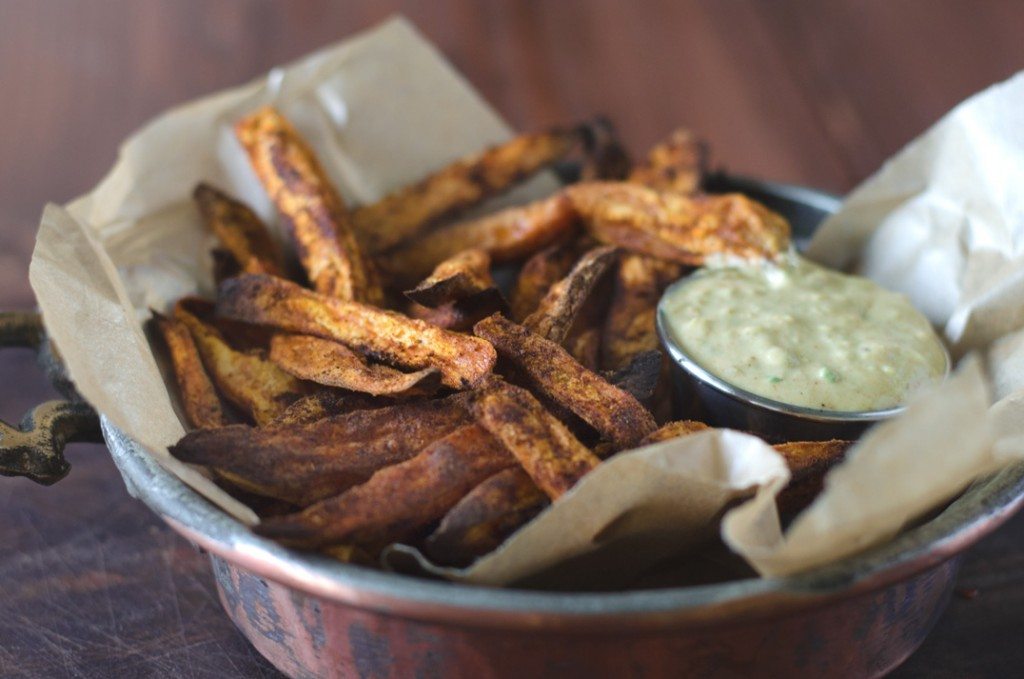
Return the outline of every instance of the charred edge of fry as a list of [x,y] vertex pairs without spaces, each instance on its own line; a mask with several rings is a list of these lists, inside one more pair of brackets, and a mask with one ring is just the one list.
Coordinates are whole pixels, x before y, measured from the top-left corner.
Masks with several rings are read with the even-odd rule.
[[568,199],[559,193],[548,198],[523,206],[508,208],[480,218],[444,227],[382,254],[378,261],[394,283],[399,286],[413,284],[429,273],[438,263],[462,250],[475,247],[485,250],[496,264],[521,259],[567,236],[577,228],[576,215]]
[[519,528],[527,523],[549,504],[549,499],[520,467],[514,467],[496,473],[478,485],[445,514],[439,525],[423,544],[424,553],[435,563],[456,566],[464,566],[498,547]]
[[499,315],[494,315],[474,326],[474,333],[489,341],[502,357],[512,362],[529,380],[532,387],[560,405],[568,408],[600,433],[624,449],[632,446],[657,427],[650,413],[629,393],[609,383],[599,375],[585,368],[577,362],[559,345],[515,324]]
[[556,130],[522,135],[504,143],[458,160],[412,185],[402,188],[373,204],[362,207],[354,213],[354,222],[361,238],[372,252],[380,252],[408,240],[442,220],[456,215],[488,198],[503,192],[565,156],[577,143],[581,132],[577,129]]
[[498,288],[490,288],[466,298],[434,308],[430,308],[414,303],[409,307],[409,315],[443,329],[458,332],[468,331],[479,321],[495,313],[508,313],[508,304]]
[[253,350],[265,351],[269,349],[270,342],[273,335],[273,330],[262,326],[220,317],[216,313],[216,303],[210,300],[198,297],[190,296],[180,298],[175,305],[175,314],[179,309],[192,315],[208,326],[214,328],[233,349],[242,352],[249,352]]
[[294,425],[309,424],[332,416],[346,414],[354,411],[380,408],[396,404],[392,399],[375,397],[369,395],[337,390],[319,390],[298,399],[286,408],[268,427],[277,427]]
[[395,312],[323,296],[281,279],[256,275],[244,275],[224,283],[219,290],[217,310],[220,315],[234,319],[272,326],[285,331],[316,336],[336,341],[377,360],[412,370],[435,367],[441,371],[443,385],[457,389],[472,387],[489,375],[496,359],[494,349],[486,341],[445,330]]
[[623,180],[629,175],[632,167],[631,158],[622,143],[612,122],[604,116],[596,118],[582,126],[584,152],[585,156],[580,176],[581,181],[604,180]]
[[554,500],[565,493],[587,473],[598,465],[599,461],[567,428],[545,409],[528,390],[502,382],[496,382],[476,394],[471,408],[479,423],[500,441],[515,457],[541,490]]
[[792,516],[807,507],[821,492],[826,474],[836,465],[843,460],[848,449],[853,445],[853,441],[831,440],[825,441],[791,442],[773,446],[784,458],[791,471],[791,480],[777,497],[777,505],[781,515]]
[[483,250],[476,248],[459,253],[439,264],[430,275],[414,288],[403,293],[407,298],[421,305],[433,308],[452,302],[458,301],[495,287],[490,271],[490,256]]
[[657,392],[662,373],[663,353],[657,349],[636,354],[627,366],[611,374],[608,379],[610,383],[632,395],[636,400],[649,409],[653,406],[652,402]]
[[456,430],[431,444],[409,460],[379,470],[367,481],[337,496],[320,502],[299,513],[266,521],[257,527],[257,533],[297,546],[314,547],[337,543],[384,544],[406,539],[443,515],[478,484],[500,470],[516,464],[514,458],[487,432],[477,425],[470,425]]
[[509,304],[513,320],[521,323],[527,316],[535,311],[551,286],[568,274],[582,253],[578,244],[579,238],[550,246],[533,255],[523,264],[510,295]]
[[654,189],[677,192],[686,195],[692,195],[699,191],[707,172],[708,152],[707,144],[689,130],[681,128],[676,130],[668,137],[651,148],[646,158],[633,169],[628,178],[629,182],[642,184]]
[[227,425],[229,421],[216,389],[202,362],[199,351],[187,326],[179,320],[172,319],[153,311],[153,320],[165,343],[178,387],[182,405],[189,424],[197,428],[213,428]]
[[440,372],[432,367],[409,373],[402,372],[384,364],[371,364],[362,356],[336,341],[305,335],[276,334],[271,341],[270,359],[287,372],[296,377],[323,385],[379,396],[390,395],[430,395],[440,387]]
[[541,336],[559,344],[564,341],[578,314],[596,285],[615,262],[619,251],[613,246],[603,246],[591,250],[584,254],[568,274],[554,285],[541,301],[537,309],[522,322],[524,326]]
[[190,432],[169,450],[181,461],[209,466],[247,491],[283,500],[303,508],[368,480],[377,470],[408,460],[432,442],[461,427],[472,423],[465,394],[442,399],[410,402],[383,408],[356,411],[326,418],[309,424],[280,425],[256,429],[241,424]]
[[273,275],[283,275],[283,255],[263,222],[247,205],[206,183],[200,183],[194,188],[193,197],[205,222],[218,238],[222,246],[233,258],[239,270],[249,273],[265,273]]
[[238,264],[236,259],[232,253],[226,249],[221,247],[212,248],[210,252],[212,263],[212,273],[215,284],[219,285],[222,282],[238,275],[242,272],[241,268]]
[[249,156],[250,162],[268,194],[284,217],[302,263],[314,287],[320,292],[343,299],[379,304],[384,300],[371,262],[364,257],[354,233],[347,208],[311,148],[287,119],[271,107],[264,107],[238,122],[235,127],[236,135]]

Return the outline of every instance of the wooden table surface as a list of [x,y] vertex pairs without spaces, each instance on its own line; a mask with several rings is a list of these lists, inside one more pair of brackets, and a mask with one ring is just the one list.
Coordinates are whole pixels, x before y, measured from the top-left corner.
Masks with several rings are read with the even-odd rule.
[[[606,112],[617,124],[630,147],[638,152],[680,123],[695,128],[710,140],[718,163],[746,173],[845,192],[958,101],[1024,66],[1024,4],[1015,1],[864,2],[851,1],[593,2],[354,1],[122,0],[0,0],[0,309],[32,308],[27,269],[38,218],[45,201],[65,201],[91,188],[113,162],[119,141],[165,107],[240,82],[400,11],[415,22],[515,126],[526,129]],[[70,448],[71,475],[54,487],[42,488],[20,478],[0,481],[0,675],[34,677],[152,676],[227,677],[279,676],[247,644],[219,609],[207,561],[127,495],[116,470],[102,446],[80,445]],[[982,542],[964,562],[960,592],[924,647],[896,673],[905,677],[1001,677],[1024,673],[1024,650],[1019,635],[1024,619],[1024,515]],[[14,421],[31,405],[51,395],[26,352],[0,353],[0,417]]]

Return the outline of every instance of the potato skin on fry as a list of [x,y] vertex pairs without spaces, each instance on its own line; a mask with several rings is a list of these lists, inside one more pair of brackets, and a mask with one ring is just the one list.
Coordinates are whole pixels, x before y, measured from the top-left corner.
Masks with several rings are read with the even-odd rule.
[[186,309],[188,300],[182,300],[175,306],[174,316],[188,328],[194,340],[206,370],[226,399],[252,418],[257,425],[267,425],[276,418],[294,401],[308,391],[302,383],[259,354],[241,352],[232,348],[217,330],[202,321]]
[[524,206],[508,208],[480,218],[443,227],[425,236],[382,254],[378,261],[392,280],[400,284],[413,283],[429,273],[438,263],[467,248],[479,248],[485,250],[495,263],[509,262],[525,257],[571,233],[576,228],[576,216],[571,204],[562,194],[556,195]]
[[579,364],[560,346],[498,315],[494,315],[474,326],[474,333],[490,342],[502,357],[511,361],[528,377],[532,386],[547,397],[570,410],[622,449],[631,447],[657,427],[650,413],[630,394],[612,385],[600,376]]
[[213,384],[202,363],[198,349],[187,326],[182,322],[154,312],[154,321],[167,347],[178,386],[182,404],[189,424],[197,428],[212,428],[224,426],[229,423],[222,404]]
[[284,500],[303,507],[341,492],[368,479],[376,470],[408,460],[433,441],[472,421],[466,408],[465,395],[457,395],[440,400],[420,401],[334,416],[309,424],[286,425],[257,429],[240,425],[190,432],[169,450],[181,461],[206,465],[224,473],[233,482],[251,492]]
[[244,275],[221,284],[218,296],[217,313],[228,318],[272,326],[289,332],[311,335],[340,342],[353,349],[386,362],[414,370],[435,367],[441,372],[443,385],[458,389],[472,387],[489,374],[496,360],[495,350],[486,341],[440,329],[425,322],[390,311],[324,296],[278,278],[256,275]]
[[478,422],[508,449],[540,489],[553,499],[557,499],[600,462],[567,428],[545,409],[529,391],[503,382],[498,382],[475,394],[471,409]]
[[540,302],[536,310],[524,320],[523,326],[543,337],[559,344],[564,342],[580,310],[601,278],[617,260],[618,250],[611,246],[603,246],[592,249],[582,256],[566,277],[554,284]]
[[299,378],[320,384],[378,396],[383,395],[396,395],[413,393],[423,395],[433,393],[440,385],[440,372],[435,368],[427,368],[411,373],[405,373],[382,364],[370,364],[365,358],[338,342],[307,335],[279,334],[271,340],[270,359],[287,372]]
[[456,254],[437,265],[431,275],[422,281],[414,288],[403,293],[407,298],[421,305],[436,309],[445,304],[461,300],[494,288],[495,284],[490,272],[490,257],[487,252],[479,248],[473,248]]
[[283,256],[261,219],[246,205],[208,184],[200,183],[195,188],[193,196],[206,224],[215,234],[223,247],[235,261],[239,272],[283,275]]
[[569,198],[589,233],[600,241],[632,251],[689,265],[701,265],[711,256],[729,255],[749,259],[771,259],[786,249],[791,241],[788,221],[764,206],[740,194],[729,194],[689,197],[673,192],[661,192],[628,182],[589,182],[566,187],[562,192]]
[[308,548],[340,543],[385,544],[406,539],[431,522],[441,517],[476,485],[496,472],[514,465],[516,460],[488,432],[477,425],[467,425],[432,443],[411,459],[379,470],[367,481],[340,494],[317,503],[299,513],[266,520],[256,528],[258,533],[294,545]]
[[313,285],[318,292],[341,299],[381,304],[383,297],[370,262],[364,257],[354,234],[350,216],[340,195],[330,181],[314,153],[291,124],[272,107],[264,107],[238,122],[235,127],[236,135],[247,153],[254,170],[282,216],[294,241],[300,259]]
[[520,323],[536,309],[553,284],[567,275],[582,254],[575,240],[550,246],[533,255],[523,264],[510,295],[509,301],[512,319]]
[[626,253],[620,258],[614,279],[614,288],[611,304],[605,322],[603,333],[601,367],[605,370],[618,370],[624,367],[637,355],[644,352],[659,349],[660,343],[657,336],[655,318],[657,304],[664,288],[682,274],[682,268],[679,264],[632,253]]
[[373,397],[369,395],[337,390],[318,390],[295,401],[266,427],[274,427],[290,425],[309,424],[332,416],[344,414],[359,410],[365,410],[379,408],[395,404],[391,399]]
[[670,191],[685,195],[693,195],[700,189],[707,166],[707,145],[689,130],[681,128],[674,131],[669,137],[652,147],[644,161],[635,166],[628,176],[628,182],[641,184],[660,191]]
[[353,216],[358,235],[372,253],[380,252],[423,231],[427,227],[504,191],[566,155],[579,140],[579,130],[554,130],[518,136],[512,140],[458,160],[428,176],[419,182],[396,191],[377,202],[358,209]]
[[550,501],[521,467],[516,466],[501,471],[481,482],[447,512],[438,527],[424,542],[423,551],[436,563],[447,565],[465,565],[495,549],[519,528],[537,515]]

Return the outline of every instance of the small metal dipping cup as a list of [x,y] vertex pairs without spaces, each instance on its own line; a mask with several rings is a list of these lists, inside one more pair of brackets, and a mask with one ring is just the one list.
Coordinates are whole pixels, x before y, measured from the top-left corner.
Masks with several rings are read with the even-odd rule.
[[[689,282],[689,277],[676,282],[666,290],[659,303],[656,316],[657,329],[661,342],[672,359],[676,417],[699,419],[711,425],[752,432],[771,442],[806,440],[855,439],[874,423],[893,417],[904,411],[904,406],[874,411],[845,412],[801,407],[773,400],[739,388],[708,372],[680,347],[672,336],[664,310],[665,301],[673,290]],[[793,230],[793,239],[799,250],[803,248],[824,218],[838,209],[839,201],[836,197],[810,189],[748,179],[719,176],[710,178],[709,189],[715,192],[738,191],[764,203],[790,220]],[[950,358],[946,354],[946,374],[950,368]]]

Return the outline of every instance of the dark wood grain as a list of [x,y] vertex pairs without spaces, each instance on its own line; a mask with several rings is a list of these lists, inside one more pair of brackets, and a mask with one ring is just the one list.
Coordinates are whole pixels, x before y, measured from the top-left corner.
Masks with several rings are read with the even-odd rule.
[[[1009,75],[1024,63],[1024,5],[1015,1],[859,2],[855,0],[682,2],[421,0],[417,2],[213,0],[0,0],[0,308],[31,308],[27,269],[38,216],[46,201],[65,201],[91,188],[113,162],[119,141],[167,106],[240,82],[400,11],[412,19],[516,127],[527,128],[604,113],[616,121],[630,147],[638,152],[678,124],[693,126],[711,140],[717,163],[748,173],[844,191],[963,97]],[[277,676],[222,615],[205,559],[129,497],[102,446],[75,446],[71,452],[72,474],[54,488],[42,488],[20,479],[0,479],[0,675],[34,677],[134,676],[241,677]],[[959,595],[922,649],[896,673],[904,677],[1005,677],[1024,672],[1024,652],[1018,640],[1024,612],[1024,516],[981,543],[965,561]],[[16,420],[29,405],[51,396],[26,351],[0,353],[0,417]]]

